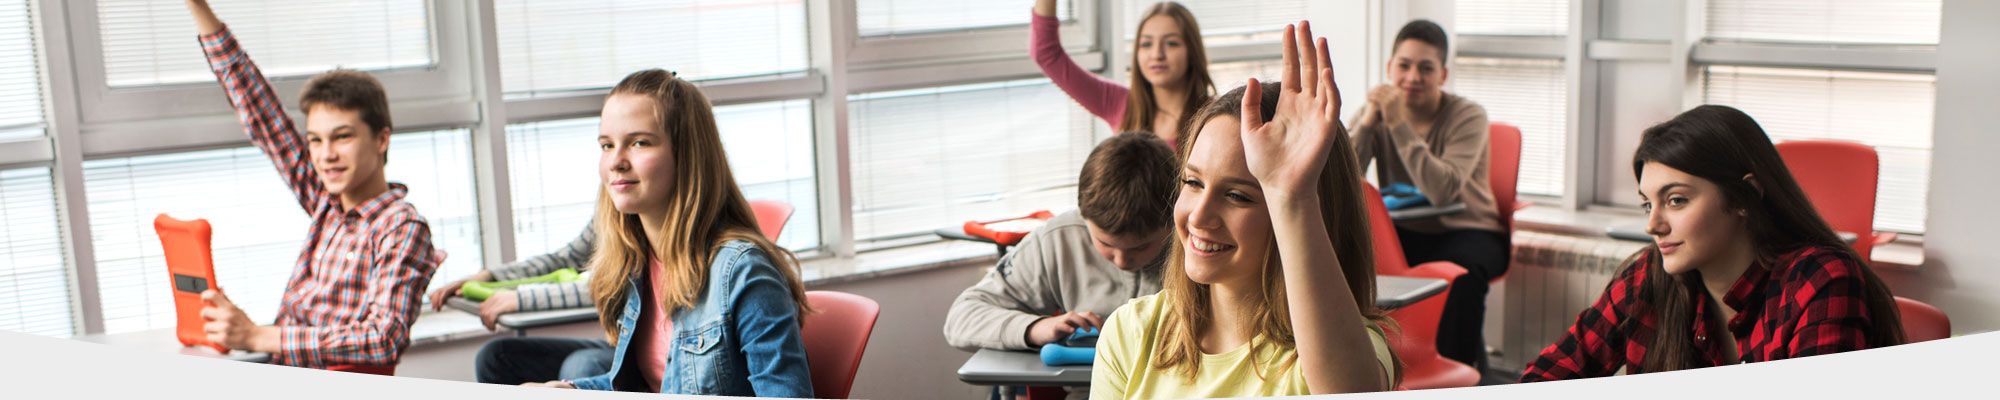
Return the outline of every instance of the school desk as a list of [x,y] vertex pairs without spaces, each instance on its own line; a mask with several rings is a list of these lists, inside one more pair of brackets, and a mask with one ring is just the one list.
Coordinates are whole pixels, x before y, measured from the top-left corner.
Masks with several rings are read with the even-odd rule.
[[1452,214],[1463,212],[1468,208],[1464,203],[1456,203],[1440,206],[1424,205],[1389,211],[1391,221],[1403,221],[1420,219]]
[[258,363],[268,363],[273,357],[268,353],[233,350],[226,354],[219,354],[213,349],[205,346],[185,347],[178,341],[174,326],[141,331],[115,334],[91,334],[72,337],[76,340],[144,351],[175,352],[185,355]]
[[[598,319],[597,310],[593,307],[577,307],[563,309],[505,313],[496,319],[495,324],[513,330],[517,337],[525,337],[529,329],[559,325],[585,321],[593,321]],[[475,315],[479,315],[479,303],[459,296],[452,296],[446,302],[446,306]]]

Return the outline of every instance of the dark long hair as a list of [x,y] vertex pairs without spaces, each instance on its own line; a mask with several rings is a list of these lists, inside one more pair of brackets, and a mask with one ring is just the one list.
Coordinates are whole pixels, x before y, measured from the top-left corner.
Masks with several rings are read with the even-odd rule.
[[[1729,208],[1746,211],[1746,222],[1757,257],[1766,258],[1808,247],[1825,248],[1859,267],[1863,274],[1866,305],[1871,323],[1866,336],[1870,348],[1901,344],[1905,340],[1892,294],[1867,264],[1819,215],[1789,171],[1768,136],[1752,117],[1732,107],[1704,104],[1646,130],[1631,162],[1636,181],[1648,162],[1657,162],[1717,184]],[[1645,358],[1639,368],[1646,373],[1693,368],[1697,353],[1689,337],[1693,321],[1693,299],[1684,278],[1666,273],[1656,243],[1628,259],[1628,269],[1646,256],[1650,266],[1638,294],[1645,305],[1641,312],[1651,312],[1658,320]],[[1749,173],[1757,186],[1742,178]],[[1628,317],[1627,324],[1642,319]]]

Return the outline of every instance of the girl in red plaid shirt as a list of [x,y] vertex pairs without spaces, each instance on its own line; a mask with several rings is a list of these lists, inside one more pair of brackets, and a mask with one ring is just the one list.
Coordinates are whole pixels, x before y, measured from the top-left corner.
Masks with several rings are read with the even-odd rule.
[[1667,371],[1810,356],[1901,344],[1905,340],[1891,293],[1864,261],[1823,221],[1791,175],[1767,135],[1750,116],[1731,107],[1708,105],[1696,108],[1645,131],[1632,164],[1653,245],[1635,254],[1593,307],[1583,311],[1563,339],[1545,349],[1524,371],[1523,382],[1607,376],[1623,367],[1630,373]]

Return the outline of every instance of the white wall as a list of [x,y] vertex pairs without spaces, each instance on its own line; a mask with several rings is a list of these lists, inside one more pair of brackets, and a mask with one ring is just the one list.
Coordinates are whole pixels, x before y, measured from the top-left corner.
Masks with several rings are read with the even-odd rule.
[[1994,112],[2000,109],[2000,44],[2000,24],[2000,2],[1973,0],[1945,0],[1937,66],[1935,127],[1924,265],[1917,271],[1882,271],[1896,294],[1924,301],[1942,308],[1953,320],[1953,332],[1959,335],[2000,329],[2000,257],[1992,249],[2000,235],[1995,223],[2000,221],[2000,211],[1993,200],[2000,197],[2000,181],[1994,178],[1996,154],[2000,154],[2000,134],[1996,134]]

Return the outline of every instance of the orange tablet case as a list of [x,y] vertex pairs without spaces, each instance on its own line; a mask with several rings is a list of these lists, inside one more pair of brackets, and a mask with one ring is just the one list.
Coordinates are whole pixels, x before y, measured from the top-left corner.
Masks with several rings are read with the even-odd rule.
[[1010,221],[1027,219],[1048,220],[1054,216],[1050,211],[1042,210],[1020,217],[989,221],[967,221],[962,227],[967,234],[988,238],[1003,246],[1011,246],[1016,244],[1026,236],[1029,232],[998,231],[988,228],[987,225]]
[[184,346],[206,346],[227,354],[228,349],[209,342],[203,330],[204,320],[199,316],[205,302],[201,299],[201,293],[211,288],[221,291],[215,284],[211,246],[211,225],[204,219],[184,221],[161,214],[156,217],[154,224],[162,245],[169,275],[176,312],[176,336]]

